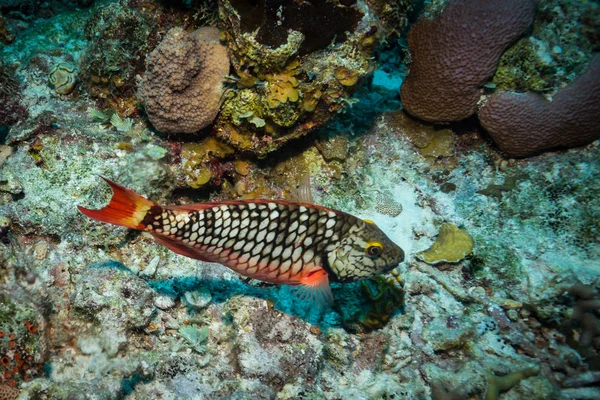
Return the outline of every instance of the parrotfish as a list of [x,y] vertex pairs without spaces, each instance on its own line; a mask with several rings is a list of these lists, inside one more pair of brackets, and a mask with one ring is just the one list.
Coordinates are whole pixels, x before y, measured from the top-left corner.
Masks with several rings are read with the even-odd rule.
[[318,304],[331,304],[333,300],[329,282],[350,282],[369,278],[392,270],[404,260],[404,251],[391,241],[372,221],[360,219],[344,212],[307,203],[278,200],[243,200],[199,203],[186,205],[162,207],[126,188],[103,177],[112,189],[113,195],[108,205],[100,210],[92,210],[77,206],[85,216],[104,222],[148,232],[160,243],[176,253],[195,259],[222,264],[244,276],[272,283],[298,286],[302,293]]

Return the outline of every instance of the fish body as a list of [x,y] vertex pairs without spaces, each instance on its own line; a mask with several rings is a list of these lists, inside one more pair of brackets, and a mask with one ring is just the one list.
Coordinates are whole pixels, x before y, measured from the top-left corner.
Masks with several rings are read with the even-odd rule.
[[363,220],[343,212],[310,204],[273,200],[253,200],[200,203],[190,205],[162,207],[113,182],[105,179],[114,192],[111,202],[101,210],[91,210],[78,206],[79,210],[87,216],[101,221],[149,232],[158,241],[176,253],[196,259],[223,264],[242,275],[267,282],[281,284],[300,285],[312,299],[322,303],[330,303],[332,299],[329,282],[333,281],[346,282],[369,278],[395,268],[404,258],[404,252],[396,245],[371,221]]

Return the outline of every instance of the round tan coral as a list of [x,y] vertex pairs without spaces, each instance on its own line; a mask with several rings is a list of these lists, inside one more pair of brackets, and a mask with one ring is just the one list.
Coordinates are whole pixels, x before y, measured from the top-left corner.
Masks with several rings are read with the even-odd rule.
[[153,126],[159,131],[167,133],[191,133],[196,132],[212,123],[218,113],[224,80],[229,71],[229,59],[225,47],[219,43],[219,31],[215,28],[201,28],[191,34],[180,28],[173,28],[166,35],[163,41],[148,55],[146,72],[138,87],[138,97],[144,103],[146,112]]

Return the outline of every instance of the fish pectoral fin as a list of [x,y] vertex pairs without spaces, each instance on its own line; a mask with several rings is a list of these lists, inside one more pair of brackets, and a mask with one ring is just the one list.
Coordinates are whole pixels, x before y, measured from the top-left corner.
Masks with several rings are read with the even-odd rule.
[[181,255],[195,259],[208,262],[216,262],[210,258],[206,253],[194,248],[192,248],[183,243],[165,236],[159,234],[151,233],[156,240],[158,242],[162,244],[169,249],[174,252]]
[[300,278],[296,288],[301,298],[307,300],[321,308],[328,308],[333,304],[334,300],[329,283],[328,274],[324,269],[319,269],[314,271],[313,271]]

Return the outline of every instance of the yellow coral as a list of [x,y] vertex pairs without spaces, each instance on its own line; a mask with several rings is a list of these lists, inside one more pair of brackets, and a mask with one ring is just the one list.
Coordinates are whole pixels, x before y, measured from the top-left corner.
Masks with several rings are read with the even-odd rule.
[[418,258],[429,264],[435,264],[443,262],[448,262],[453,263],[459,261],[472,252],[474,245],[474,241],[468,233],[452,224],[446,223],[440,227],[438,236],[435,243],[428,249],[417,254]]
[[184,172],[187,176],[187,183],[193,188],[198,188],[209,182],[212,176],[210,168],[208,164],[212,157],[223,158],[232,154],[234,151],[231,147],[221,142],[212,136],[199,143],[188,143],[182,146],[181,154],[185,161],[183,167]]
[[235,160],[233,164],[234,164],[234,168],[236,172],[237,173],[243,176],[247,176],[250,172],[251,168],[251,166],[249,162],[244,160]]
[[334,74],[335,78],[344,86],[353,86],[357,83],[359,76],[358,71],[344,67],[339,67],[335,69]]
[[290,75],[284,73],[282,74],[276,74],[268,76],[268,89],[267,100],[270,108],[277,108],[279,105],[288,101],[295,102],[299,99],[299,92],[297,88],[298,82],[296,78]]

